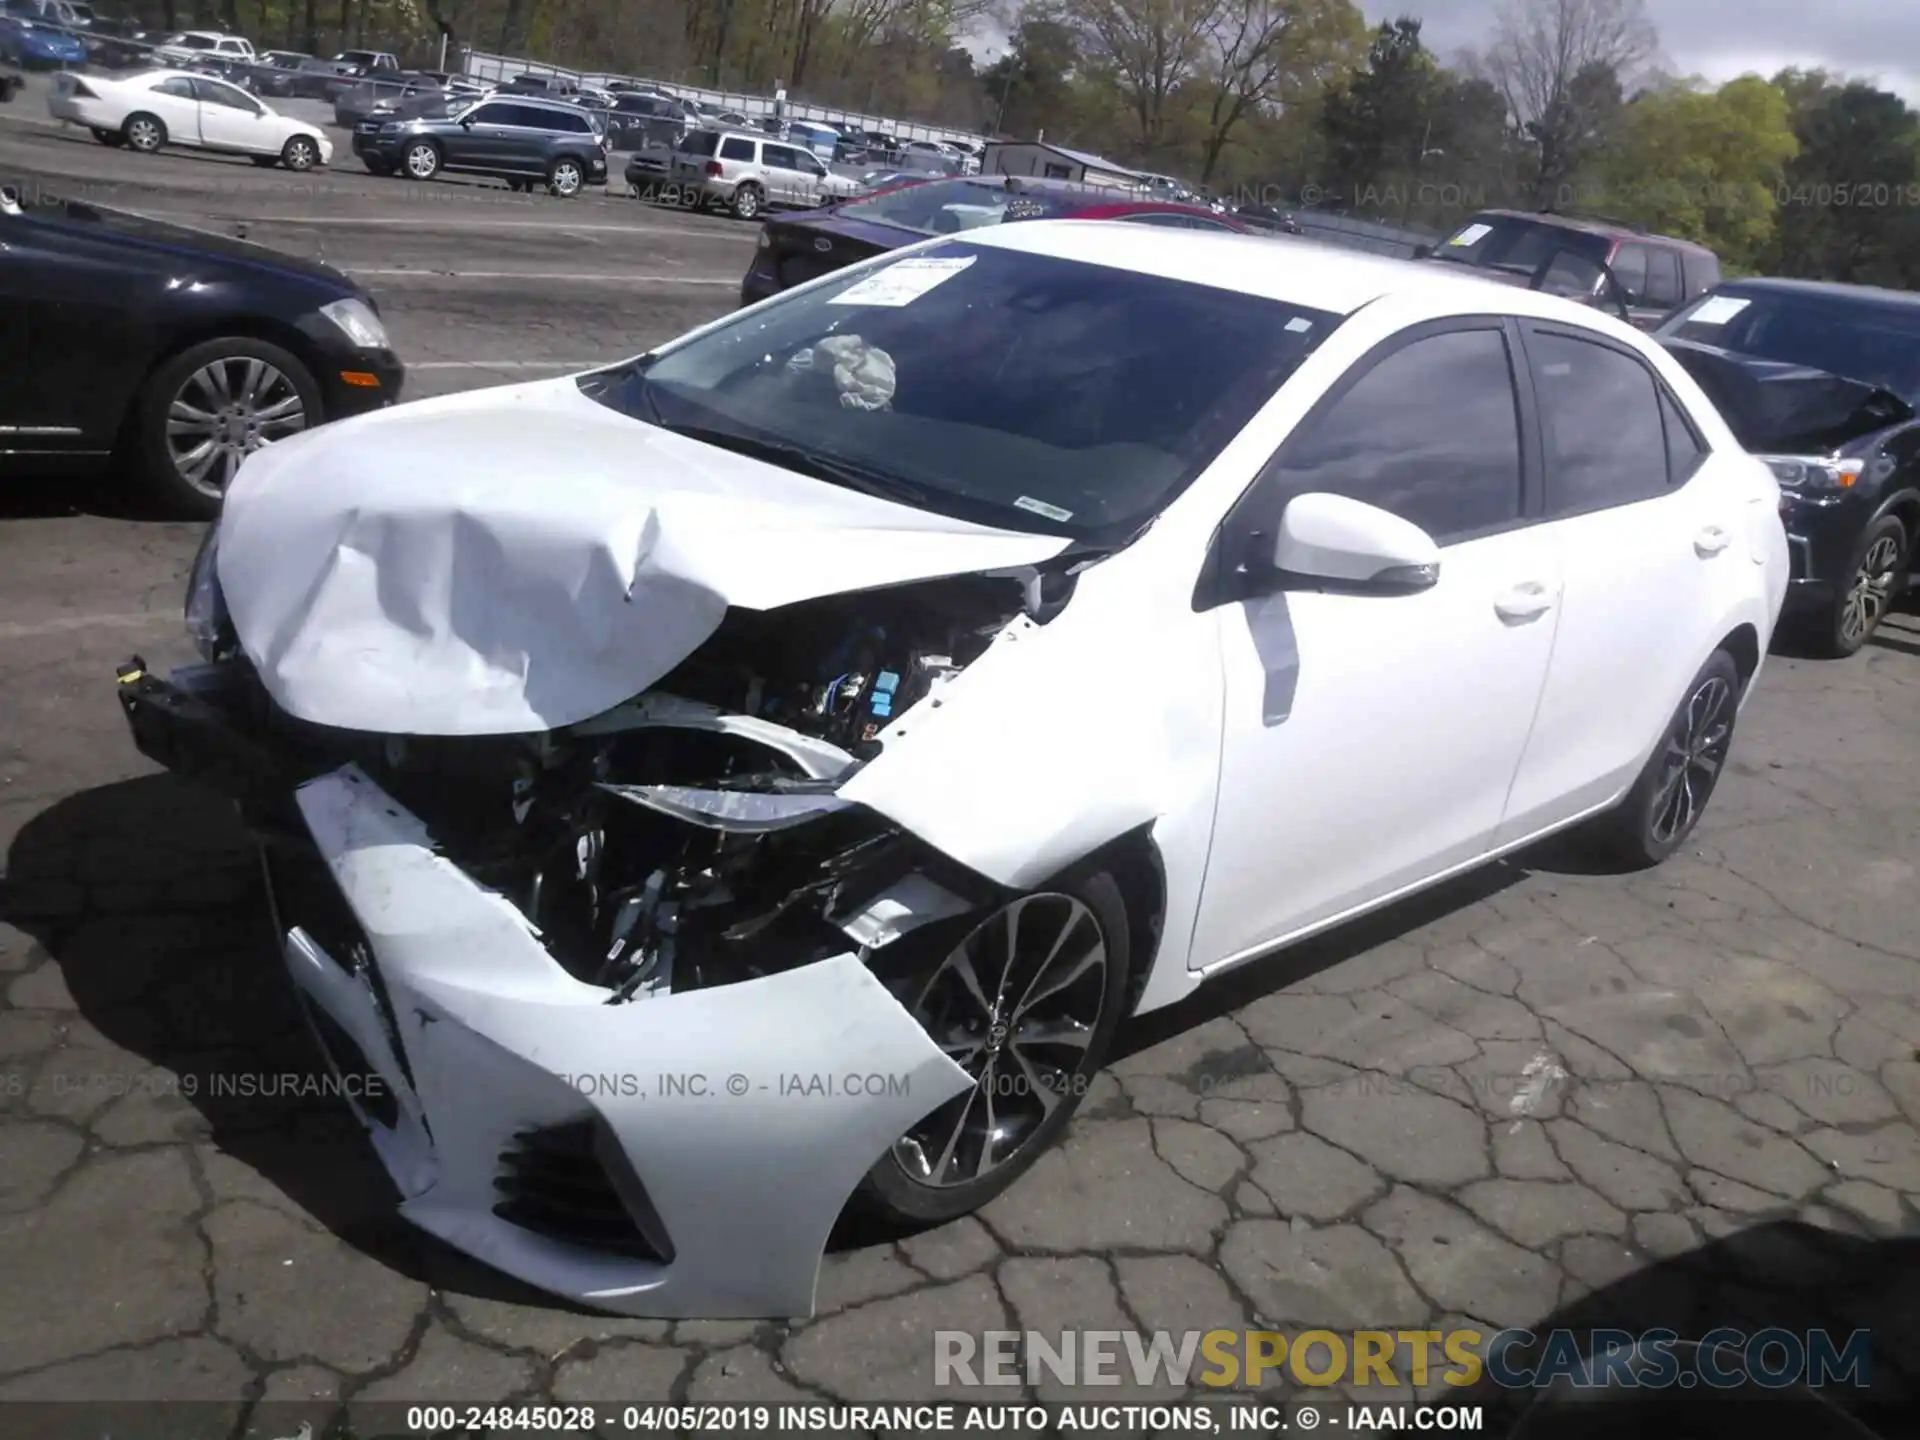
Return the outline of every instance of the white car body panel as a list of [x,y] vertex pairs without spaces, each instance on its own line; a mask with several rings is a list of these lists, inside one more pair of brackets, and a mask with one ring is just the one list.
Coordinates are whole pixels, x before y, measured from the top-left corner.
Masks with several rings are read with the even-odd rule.
[[[962,881],[1027,892],[1117,843],[1151,859],[1161,890],[1158,933],[1138,951],[1136,1014],[1174,1003],[1213,975],[1468,869],[1608,805],[1630,786],[1706,655],[1747,626],[1763,655],[1786,592],[1786,550],[1772,477],[1738,448],[1693,382],[1640,333],[1584,307],[1481,280],[1305,244],[1275,267],[1269,239],[1072,221],[973,231],[969,243],[1053,255],[1282,299],[1347,316],[1181,494],[1129,543],[1080,568],[1063,609],[997,621],[985,650],[879,729],[867,760],[768,720],[650,689],[710,638],[729,610],[756,612],[940,577],[1016,571],[1062,558],[1065,539],[964,523],[829,484],[640,423],[556,380],[418,402],[305,434],[257,454],[238,475],[218,536],[217,571],[240,643],[273,701],[299,720],[390,737],[564,735],[562,743],[676,727],[762,744],[809,777],[801,793],[596,782],[658,815],[779,826],[792,811],[864,809],[954,866],[928,863],[833,922],[849,950],[763,977],[622,1001],[564,969],[514,903],[469,878],[401,802],[349,765],[299,787],[298,810],[361,927],[391,1002],[294,928],[284,958],[301,992],[345,1030],[398,1096],[400,1119],[368,1127],[415,1223],[526,1282],[601,1308],[669,1317],[807,1314],[825,1235],[863,1173],[918,1119],[971,1083],[876,977],[874,949],[977,906]],[[1317,402],[1375,348],[1422,322],[1486,314],[1547,319],[1609,337],[1648,359],[1716,452],[1686,486],[1651,502],[1553,523],[1528,523],[1442,547],[1437,583],[1400,596],[1307,587],[1195,606],[1223,519]],[[582,1120],[615,1137],[677,1250],[666,1265],[569,1247],[494,1214],[499,1156],[521,1130]],[[780,1074],[901,1074],[911,1089],[834,1105],[778,1094]],[[577,1076],[746,1075],[738,1096],[639,1100]]]
[[[299,929],[286,947],[289,972],[302,993],[352,1034],[403,1107],[399,1127],[368,1126],[405,1197],[401,1214],[452,1245],[530,1283],[604,1310],[657,1316],[740,1317],[811,1313],[820,1255],[850,1190],[896,1137],[923,1114],[972,1083],[852,954],[756,981],[610,1007],[605,991],[573,980],[540,945],[518,912],[434,853],[426,830],[358,770],[346,769],[309,782],[296,796],[307,826],[371,942],[409,1065],[392,1057],[377,1001]],[[630,1157],[676,1251],[671,1263],[611,1262],[509,1224],[493,1214],[501,1154],[521,1129],[583,1119],[604,1122]],[[864,1103],[791,1089],[790,1076],[888,1081]],[[703,1077],[705,1093],[666,1093],[663,1076]]]
[[101,130],[119,132],[129,117],[138,113],[152,114],[166,127],[168,144],[253,155],[279,155],[296,134],[313,140],[323,165],[331,162],[334,144],[320,127],[281,114],[255,97],[246,97],[261,108],[257,113],[165,93],[157,87],[173,78],[221,83],[183,71],[148,71],[122,80],[93,75],[82,77],[94,98],[56,91],[48,100],[49,113],[55,118]]
[[[273,698],[295,717],[344,729],[422,735],[476,735],[548,730],[590,719],[653,684],[711,634],[729,605],[762,611],[829,594],[963,572],[1031,564],[1061,552],[1066,541],[967,524],[839,488],[630,421],[558,380],[439,398],[368,415],[368,424],[313,430],[250,458],[228,497],[221,534],[220,578],[248,652]],[[568,505],[525,478],[548,471],[564,456]],[[469,462],[448,465],[449,446],[471,447]],[[387,580],[398,566],[410,577],[404,588]]]

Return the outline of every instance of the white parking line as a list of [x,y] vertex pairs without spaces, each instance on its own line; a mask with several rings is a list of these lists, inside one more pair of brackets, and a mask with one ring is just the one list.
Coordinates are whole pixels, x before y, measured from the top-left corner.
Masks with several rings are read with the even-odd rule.
[[508,280],[577,283],[600,283],[738,287],[741,282],[737,278],[714,277],[693,277],[652,274],[586,272],[563,273],[522,271],[451,271],[403,267],[399,268],[349,268],[346,273],[360,277],[507,281]]
[[536,231],[552,234],[579,233],[611,233],[646,236],[668,235],[755,243],[758,233],[756,229],[705,228],[587,222],[571,223],[553,218],[520,220],[470,219],[453,213],[428,216],[416,215],[402,217],[308,216],[281,215],[232,217],[249,224],[302,226],[439,228],[429,222],[443,222],[447,228],[469,230]]
[[39,638],[50,635],[101,628],[136,628],[162,623],[179,624],[179,615],[170,610],[157,612],[143,612],[56,617],[38,621],[0,621],[0,641]]
[[450,370],[551,370],[571,372],[593,370],[617,362],[609,361],[594,361],[586,362],[564,361],[431,361],[407,365],[408,372]]

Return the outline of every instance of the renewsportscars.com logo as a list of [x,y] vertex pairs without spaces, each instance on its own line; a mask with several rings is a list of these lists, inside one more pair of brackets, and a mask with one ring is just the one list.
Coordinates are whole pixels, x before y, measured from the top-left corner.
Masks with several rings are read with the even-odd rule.
[[1687,1342],[1675,1331],[1472,1330],[1246,1331],[935,1331],[934,1376],[936,1386],[1112,1385],[1247,1388],[1290,1382],[1298,1386],[1468,1387],[1485,1381],[1509,1390],[1568,1384],[1578,1388],[1688,1388],[1870,1386],[1872,1353],[1870,1331],[1857,1330],[1841,1339],[1824,1330],[1765,1329],[1751,1332],[1725,1327]]

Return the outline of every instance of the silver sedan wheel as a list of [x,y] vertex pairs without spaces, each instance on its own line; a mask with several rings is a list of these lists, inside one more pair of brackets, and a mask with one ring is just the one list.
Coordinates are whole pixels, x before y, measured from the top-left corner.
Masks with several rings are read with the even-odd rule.
[[318,162],[318,150],[313,141],[304,137],[296,137],[287,143],[282,158],[287,168],[294,171],[308,171]]
[[1079,1073],[1105,1005],[1109,970],[1105,935],[1089,906],[1069,894],[1042,892],[1015,899],[981,924],[945,958],[909,1008],[938,1046],[974,1078],[974,1086],[940,1107],[894,1145],[894,1157],[906,1175],[924,1185],[946,1188],[974,1182],[1018,1156],[1049,1115],[1085,1080]]
[[307,413],[298,388],[289,377],[265,360],[243,356],[214,361],[189,375],[174,395],[167,410],[166,441],[170,461],[182,479],[205,495],[223,495],[245,457],[265,445],[306,429]]
[[1841,637],[1847,644],[1856,646],[1864,641],[1884,616],[1891,602],[1898,576],[1901,547],[1894,537],[1887,535],[1876,539],[1863,557],[1845,599],[1839,626]]

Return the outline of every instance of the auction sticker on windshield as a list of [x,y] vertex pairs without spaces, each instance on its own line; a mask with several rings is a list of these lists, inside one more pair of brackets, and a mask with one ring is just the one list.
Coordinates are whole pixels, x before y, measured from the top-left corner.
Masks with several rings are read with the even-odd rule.
[[1473,245],[1490,233],[1492,226],[1481,223],[1477,223],[1468,226],[1448,242],[1452,246],[1464,247]]
[[1750,305],[1750,299],[1728,296],[1715,296],[1706,300],[1690,315],[1686,317],[1686,323],[1713,326],[1723,325]]
[[1074,512],[1031,497],[1020,496],[1013,503],[1014,507],[1039,515],[1056,522],[1070,521]]
[[905,306],[972,265],[975,256],[958,257],[921,257],[901,260],[849,288],[827,303],[836,305]]

